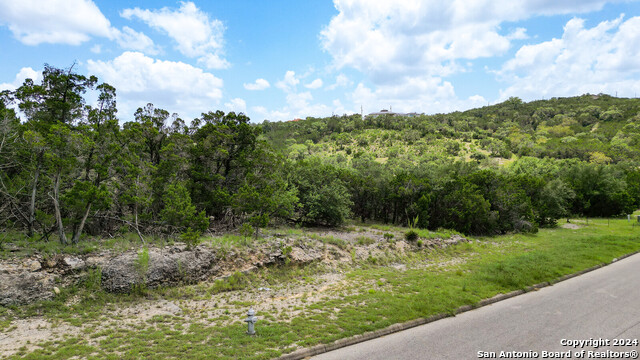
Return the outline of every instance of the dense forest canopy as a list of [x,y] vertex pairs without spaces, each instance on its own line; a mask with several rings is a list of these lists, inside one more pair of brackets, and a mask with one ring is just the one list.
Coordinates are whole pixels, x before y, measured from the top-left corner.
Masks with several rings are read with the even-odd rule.
[[[473,235],[536,231],[539,226],[554,226],[559,218],[571,215],[595,217],[626,215],[640,206],[640,100],[615,98],[605,94],[526,102],[514,97],[500,104],[462,112],[411,117],[383,116],[363,118],[359,115],[308,119],[294,122],[251,124],[244,114],[210,111],[187,123],[176,115],[149,104],[135,112],[135,121],[120,123],[117,116],[116,89],[92,76],[88,77],[46,65],[41,83],[27,79],[19,89],[0,93],[0,231],[17,231],[36,240],[75,243],[88,234],[96,236],[133,231],[143,240],[147,234],[172,234],[192,243],[206,230],[241,227],[257,230],[271,223],[281,222],[309,226],[338,226],[351,219],[417,226],[430,229],[449,228]],[[98,92],[97,102],[89,106],[85,99],[87,91]],[[15,107],[24,115],[20,121]]]

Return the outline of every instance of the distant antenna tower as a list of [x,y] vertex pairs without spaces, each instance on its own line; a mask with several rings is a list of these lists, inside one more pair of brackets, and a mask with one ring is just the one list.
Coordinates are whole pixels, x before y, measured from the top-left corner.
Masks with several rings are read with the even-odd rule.
[[363,120],[364,118],[363,111],[363,107],[361,104],[361,116]]

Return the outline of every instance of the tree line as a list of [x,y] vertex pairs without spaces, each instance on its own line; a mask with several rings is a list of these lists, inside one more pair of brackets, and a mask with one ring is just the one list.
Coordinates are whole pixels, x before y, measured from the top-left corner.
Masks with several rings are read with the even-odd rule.
[[[0,197],[0,229],[16,228],[28,236],[46,240],[53,236],[63,243],[77,243],[83,234],[99,235],[121,231],[134,231],[144,241],[145,234],[155,233],[181,235],[187,240],[196,238],[215,223],[232,226],[247,220],[261,227],[272,217],[290,218],[297,200],[295,188],[281,174],[285,163],[259,136],[261,129],[250,124],[246,115],[216,111],[204,113],[188,125],[176,115],[149,104],[135,112],[133,121],[120,124],[117,116],[116,89],[93,76],[87,77],[76,73],[71,69],[60,69],[46,65],[40,84],[28,79],[16,91],[3,91],[0,100]],[[97,102],[88,106],[85,98],[88,91],[97,92]],[[21,122],[14,109],[16,104],[26,119]]]
[[[243,224],[257,230],[275,222],[308,226],[339,226],[349,219],[417,226],[433,229],[448,228],[471,234],[490,234],[534,231],[541,226],[554,226],[557,220],[570,214],[593,216],[613,216],[625,214],[640,206],[640,173],[637,162],[598,163],[576,158],[562,159],[529,157],[525,154],[508,166],[487,166],[481,162],[433,156],[424,158],[381,162],[366,151],[354,152],[347,161],[339,161],[334,157],[312,156],[293,157],[284,143],[296,144],[306,141],[315,146],[323,137],[305,130],[283,134],[288,124],[264,123],[260,125],[251,124],[244,114],[209,111],[187,123],[178,116],[149,104],[135,112],[133,121],[121,123],[117,116],[116,89],[94,77],[46,65],[39,84],[28,78],[18,90],[0,92],[0,229],[16,231],[36,240],[76,243],[84,236],[135,232],[143,242],[148,234],[176,235],[193,244],[204,231],[236,228]],[[300,126],[312,126],[337,139],[352,126],[354,131],[365,126],[366,120],[351,117],[304,120]],[[88,91],[97,94],[97,101],[89,106],[86,100]],[[380,126],[400,126],[388,119],[378,119]],[[22,121],[15,110],[16,106],[22,114]]]

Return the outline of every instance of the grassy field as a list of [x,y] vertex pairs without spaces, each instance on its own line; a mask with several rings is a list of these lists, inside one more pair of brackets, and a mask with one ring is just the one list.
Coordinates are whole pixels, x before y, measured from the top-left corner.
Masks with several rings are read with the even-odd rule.
[[[574,228],[543,229],[535,235],[511,235],[473,239],[469,242],[441,249],[427,249],[401,257],[393,256],[339,266],[330,270],[319,266],[300,268],[289,266],[265,269],[249,275],[238,274],[223,281],[169,289],[151,290],[142,295],[116,296],[102,292],[93,281],[85,286],[66,290],[54,301],[17,308],[0,308],[0,333],[10,334],[17,329],[17,321],[41,319],[64,333],[54,340],[28,344],[8,358],[47,359],[83,358],[108,359],[169,358],[184,359],[269,359],[298,349],[386,327],[392,324],[441,313],[452,313],[462,305],[477,304],[480,300],[579,271],[640,249],[640,227],[637,222],[618,219],[573,219]],[[158,315],[143,319],[118,310],[141,305],[152,307],[163,301],[174,301],[182,310],[173,315]],[[271,296],[268,307],[259,288],[287,289],[302,285],[303,292],[292,305],[276,306],[277,297]],[[258,306],[257,336],[247,336],[244,320],[248,306]],[[315,280],[319,275],[329,271],[337,273],[341,280],[323,287]],[[379,226],[384,231],[395,229]]]

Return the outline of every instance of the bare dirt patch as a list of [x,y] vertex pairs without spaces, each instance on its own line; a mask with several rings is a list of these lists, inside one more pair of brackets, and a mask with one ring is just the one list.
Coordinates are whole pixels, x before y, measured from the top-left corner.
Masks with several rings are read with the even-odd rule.
[[0,357],[6,357],[14,354],[24,347],[28,352],[40,347],[36,344],[43,342],[61,338],[66,335],[76,335],[80,333],[81,328],[65,324],[59,324],[55,325],[43,318],[39,317],[16,320],[11,323],[10,331],[4,332],[0,335]]

